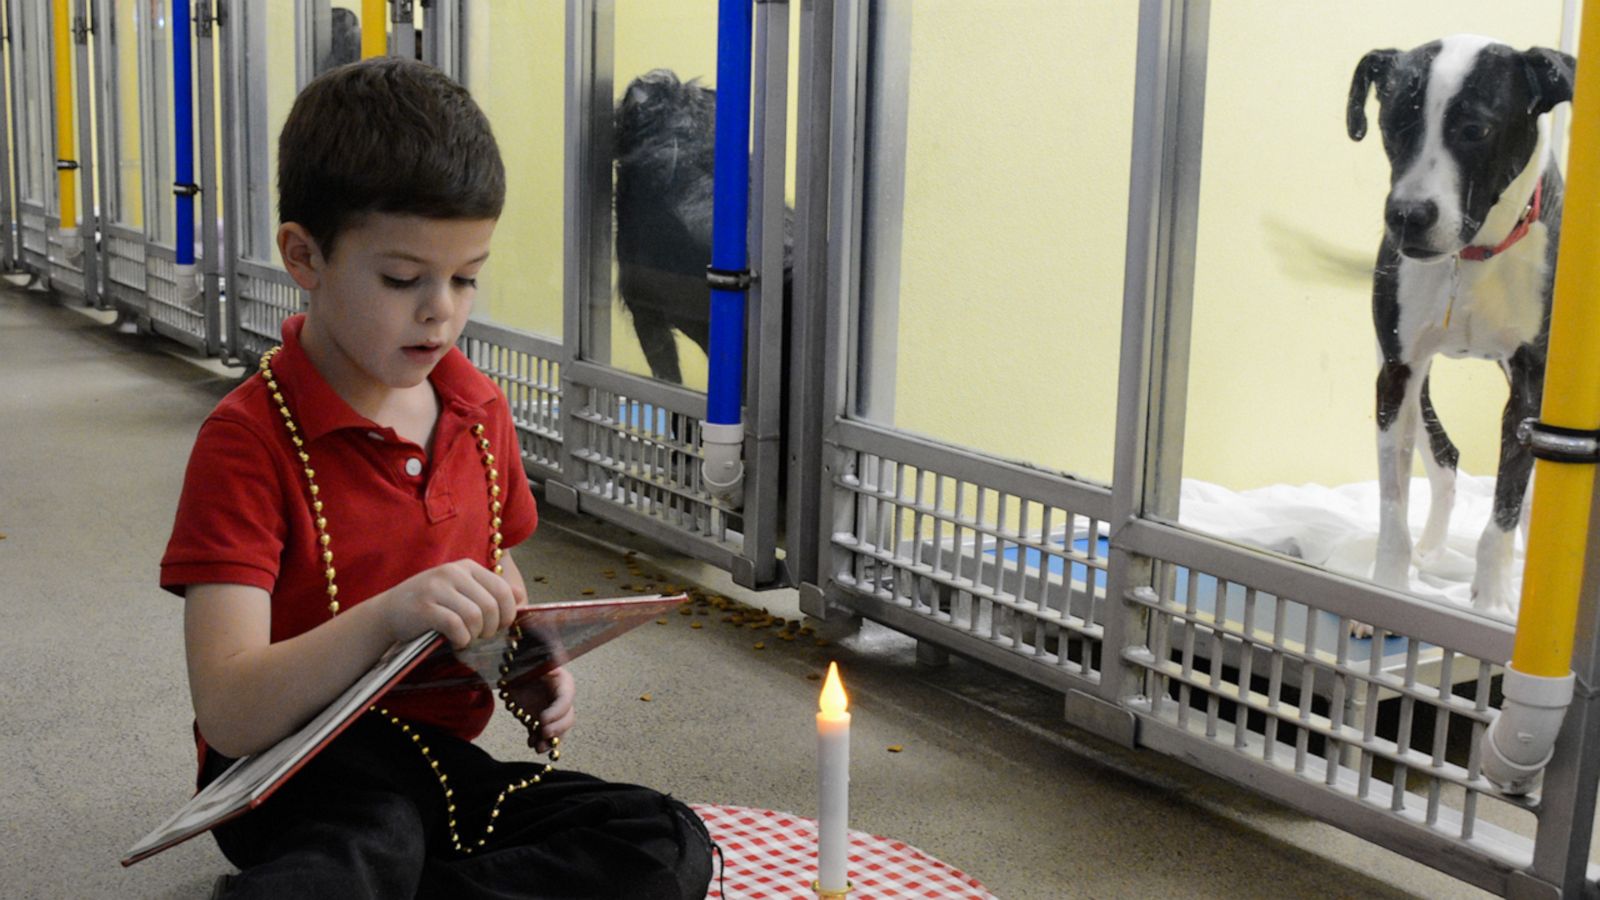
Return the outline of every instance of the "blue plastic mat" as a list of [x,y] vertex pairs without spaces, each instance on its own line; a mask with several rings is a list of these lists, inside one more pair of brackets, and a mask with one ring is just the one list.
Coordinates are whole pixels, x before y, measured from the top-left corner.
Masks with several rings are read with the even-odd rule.
[[[1003,559],[1015,563],[1022,549],[1024,564],[1029,572],[1038,573],[1042,557],[1048,556],[1048,572],[1058,576],[1068,569],[1069,561],[1061,556],[1011,544],[1006,547]],[[1308,608],[1303,603],[1286,602],[1283,635],[1286,642],[1301,644],[1305,638]],[[1195,579],[1195,609],[1210,615],[1216,614],[1218,581],[1214,575],[1199,573]],[[1339,619],[1331,613],[1319,611],[1315,649],[1331,654],[1337,654]],[[1276,598],[1258,591],[1256,600],[1254,625],[1259,635],[1272,635],[1277,609]],[[1228,620],[1236,626],[1243,620],[1246,586],[1229,582],[1225,590],[1224,600]],[[1363,662],[1370,659],[1373,639],[1351,637],[1346,658],[1351,662]],[[1185,605],[1188,596],[1190,572],[1186,567],[1176,567],[1175,588],[1172,596],[1175,602]],[[1070,561],[1070,580],[1078,591],[1088,585],[1090,567],[1081,562]],[[1407,638],[1391,636],[1385,639],[1382,652],[1385,657],[1398,656],[1403,661],[1407,646]],[[1108,537],[1100,536],[1097,542],[1097,557],[1103,560],[1110,554]],[[1089,537],[1074,539],[1073,549],[1082,554],[1089,553]],[[1095,572],[1096,590],[1103,593],[1105,577],[1103,572]],[[985,549],[985,557],[995,558],[995,547]]]

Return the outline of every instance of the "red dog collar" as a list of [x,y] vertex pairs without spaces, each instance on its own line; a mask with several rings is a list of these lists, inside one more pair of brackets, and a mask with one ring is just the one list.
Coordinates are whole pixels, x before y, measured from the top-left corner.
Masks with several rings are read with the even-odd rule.
[[1516,243],[1527,234],[1533,221],[1537,220],[1540,214],[1542,193],[1542,180],[1536,184],[1529,206],[1508,236],[1495,247],[1469,246],[1462,249],[1459,254],[1460,258],[1469,261],[1480,261],[1487,260],[1504,252]]

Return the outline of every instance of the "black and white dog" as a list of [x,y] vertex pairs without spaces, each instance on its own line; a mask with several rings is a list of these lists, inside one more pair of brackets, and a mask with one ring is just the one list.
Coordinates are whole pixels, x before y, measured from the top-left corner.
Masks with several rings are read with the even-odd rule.
[[1539,415],[1564,183],[1554,161],[1546,113],[1573,96],[1575,59],[1544,47],[1523,51],[1480,37],[1462,34],[1407,50],[1373,50],[1356,67],[1348,96],[1347,126],[1350,137],[1360,141],[1368,130],[1364,104],[1375,86],[1380,106],[1379,124],[1392,172],[1373,287],[1373,313],[1381,361],[1376,387],[1381,515],[1374,579],[1389,586],[1406,588],[1414,551],[1407,525],[1407,504],[1415,441],[1424,440],[1430,452],[1422,453],[1431,491],[1430,515],[1414,553],[1424,561],[1441,550],[1454,498],[1458,454],[1429,400],[1428,377],[1433,355],[1492,360],[1501,366],[1511,390],[1502,418],[1500,456],[1491,519],[1478,542],[1472,599],[1476,610],[1509,617],[1517,600],[1512,565],[1516,529],[1523,519],[1533,459],[1515,435],[1520,421]]

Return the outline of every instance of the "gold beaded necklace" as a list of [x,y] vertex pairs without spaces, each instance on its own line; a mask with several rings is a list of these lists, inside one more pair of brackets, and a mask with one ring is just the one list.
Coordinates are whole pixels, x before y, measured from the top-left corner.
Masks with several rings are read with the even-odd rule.
[[[340,607],[325,507],[305,445],[271,368],[271,359],[282,350],[281,344],[269,350],[260,358],[258,367],[282,418],[305,474],[324,571],[330,618],[338,615]],[[500,791],[491,809],[482,837],[473,845],[463,841],[457,828],[454,795],[447,776],[420,735],[406,722],[385,708],[373,706],[368,709],[387,719],[414,743],[437,778],[446,802],[449,836],[456,851],[470,855],[474,850],[485,846],[504,801],[511,794],[537,784],[553,767],[547,763],[539,773],[510,784]],[[499,476],[484,425],[478,422],[472,427],[486,472],[492,533],[488,558],[493,571],[502,574],[503,543]],[[520,627],[513,625],[509,630],[506,649],[499,668],[498,695],[506,708],[534,735],[541,723],[512,698],[507,680],[522,637]],[[560,759],[560,737],[552,737],[549,758],[552,762]]]

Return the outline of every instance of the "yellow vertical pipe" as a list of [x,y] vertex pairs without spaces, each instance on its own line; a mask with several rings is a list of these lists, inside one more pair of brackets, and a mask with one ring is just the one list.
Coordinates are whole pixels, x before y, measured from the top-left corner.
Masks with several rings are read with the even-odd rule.
[[[1540,419],[1548,425],[1587,430],[1600,426],[1600,270],[1600,116],[1600,65],[1591,64],[1578,67],[1571,126],[1569,178],[1564,205],[1561,252],[1558,260],[1546,375]],[[1512,666],[1517,672],[1544,677],[1565,676],[1570,670],[1595,471],[1594,465],[1536,461],[1528,550]],[[1600,50],[1600,3],[1584,3],[1579,46]]]
[[361,29],[361,57],[365,59],[385,55],[387,51],[387,0],[362,0]]
[[[56,127],[58,160],[64,163],[76,162],[72,81],[72,42],[69,0],[53,0],[53,33]],[[77,224],[76,168],[58,166],[60,228],[75,229]]]

